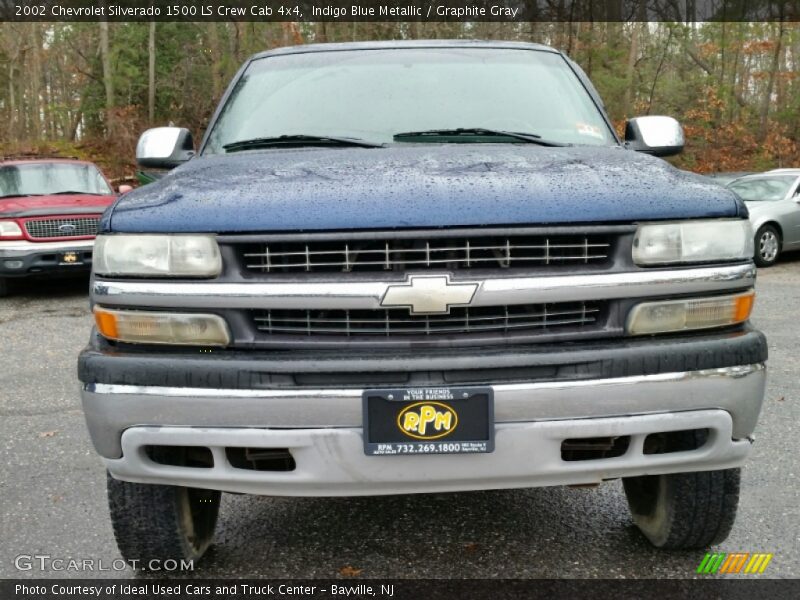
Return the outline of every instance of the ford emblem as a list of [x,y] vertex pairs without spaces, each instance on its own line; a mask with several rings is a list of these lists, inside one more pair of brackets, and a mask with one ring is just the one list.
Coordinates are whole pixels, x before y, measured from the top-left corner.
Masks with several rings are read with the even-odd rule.
[[76,231],[76,227],[74,224],[66,223],[68,224],[63,224],[58,227],[58,230],[63,233],[66,234],[72,233]]

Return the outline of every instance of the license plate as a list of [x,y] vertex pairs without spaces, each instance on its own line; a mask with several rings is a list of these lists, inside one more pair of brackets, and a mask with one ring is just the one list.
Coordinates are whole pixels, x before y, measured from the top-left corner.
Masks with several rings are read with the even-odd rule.
[[445,388],[411,388],[365,391],[363,395],[364,450],[367,455],[447,454],[487,453],[494,451],[494,433],[493,392],[491,388]]
[[68,251],[66,252],[62,252],[57,254],[59,265],[69,266],[74,265],[84,265],[80,252]]

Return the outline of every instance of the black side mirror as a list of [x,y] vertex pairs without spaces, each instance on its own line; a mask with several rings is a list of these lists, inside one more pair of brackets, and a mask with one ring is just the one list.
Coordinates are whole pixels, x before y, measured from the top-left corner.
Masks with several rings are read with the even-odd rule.
[[626,122],[625,135],[625,146],[630,149],[656,156],[668,156],[679,154],[684,148],[684,135],[682,127],[674,118],[666,116],[645,116],[630,119]]
[[189,160],[195,155],[193,138],[189,129],[173,127],[160,127],[146,130],[140,137],[136,149],[136,156],[137,164],[142,167],[166,169],[172,169]]

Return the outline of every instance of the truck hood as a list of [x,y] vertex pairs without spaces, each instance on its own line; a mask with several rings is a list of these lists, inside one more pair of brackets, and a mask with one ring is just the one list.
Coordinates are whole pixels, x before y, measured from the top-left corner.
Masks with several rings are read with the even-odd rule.
[[686,218],[746,216],[744,205],[732,192],[668,165],[665,161],[619,148],[591,147],[555,148],[515,144],[398,144],[383,148],[306,148],[257,151],[195,158],[160,180],[122,196],[101,222],[101,230],[123,232],[268,232],[535,224],[604,223]]
[[53,195],[22,197],[15,197],[0,199],[0,217],[19,217],[53,215],[63,215],[77,213],[102,213],[116,199],[116,195],[105,195],[101,196],[88,194],[77,194],[73,195]]

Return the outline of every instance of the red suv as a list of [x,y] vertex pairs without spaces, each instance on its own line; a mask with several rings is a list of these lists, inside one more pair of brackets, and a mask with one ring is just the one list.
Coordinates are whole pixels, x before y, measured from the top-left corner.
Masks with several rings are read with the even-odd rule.
[[[117,198],[112,186],[97,166],[89,162],[69,159],[53,159],[29,158],[9,160],[0,158],[0,297],[8,292],[8,278],[28,276],[46,273],[88,270],[91,265],[93,245],[101,213]],[[121,186],[120,192],[128,191],[128,186]]]

